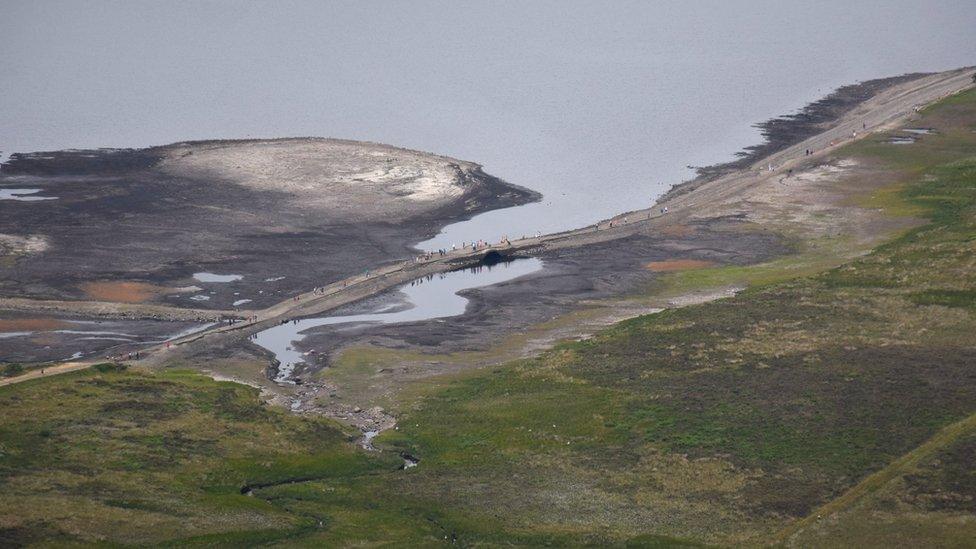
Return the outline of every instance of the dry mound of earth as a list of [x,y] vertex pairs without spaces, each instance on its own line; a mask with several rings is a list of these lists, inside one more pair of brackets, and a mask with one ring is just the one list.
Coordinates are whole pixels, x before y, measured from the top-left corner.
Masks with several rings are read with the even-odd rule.
[[165,158],[157,167],[170,175],[235,183],[253,190],[284,192],[293,207],[326,211],[332,215],[358,219],[389,219],[391,215],[397,218],[413,215],[446,205],[462,196],[468,188],[475,185],[475,175],[480,169],[479,165],[446,157],[378,144],[330,139],[289,139],[281,140],[219,142],[177,144],[165,149]]
[[33,254],[45,251],[49,247],[46,241],[43,237],[35,235],[20,236],[9,234],[0,234],[0,257],[5,256]]

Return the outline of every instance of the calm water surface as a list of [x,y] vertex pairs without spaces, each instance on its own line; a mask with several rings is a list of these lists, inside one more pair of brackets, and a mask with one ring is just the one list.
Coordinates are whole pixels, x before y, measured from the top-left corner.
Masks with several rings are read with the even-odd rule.
[[403,296],[403,303],[383,307],[379,310],[364,314],[310,318],[293,321],[259,332],[253,340],[256,344],[272,352],[280,364],[276,381],[286,382],[296,365],[304,360],[304,355],[292,345],[304,338],[302,332],[316,327],[329,325],[374,323],[387,324],[410,322],[455,316],[464,313],[468,302],[467,298],[457,295],[462,290],[493,285],[538,271],[542,268],[542,262],[535,258],[530,258],[433,275],[412,282],[397,289]]
[[756,1],[740,2],[298,2],[0,2],[0,149],[6,152],[98,147],[138,147],[191,139],[319,135],[377,141],[450,155],[482,163],[490,173],[545,194],[543,203],[488,214],[448,227],[429,247],[574,227],[647,204],[664,189],[692,174],[686,166],[717,163],[760,138],[751,124],[796,109],[845,83],[914,71],[935,71],[971,64],[976,60],[976,1]]

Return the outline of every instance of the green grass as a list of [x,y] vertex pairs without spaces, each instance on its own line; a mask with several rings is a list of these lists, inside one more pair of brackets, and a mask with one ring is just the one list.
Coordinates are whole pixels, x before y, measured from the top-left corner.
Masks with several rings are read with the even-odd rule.
[[750,265],[729,265],[681,271],[667,274],[654,283],[652,290],[655,294],[678,295],[705,288],[716,288],[730,286],[761,286],[785,281],[799,277],[812,275],[841,264],[846,260],[841,250],[846,250],[846,243],[838,239],[826,239],[820,242],[796,243],[796,253],[767,262]]
[[253,529],[261,536],[286,535],[304,523],[300,515],[289,515],[263,501],[240,494],[243,485],[276,483],[296,478],[323,478],[367,474],[392,464],[379,459],[367,459],[348,444],[350,435],[330,422],[295,418],[261,404],[254,389],[231,383],[218,383],[188,371],[153,375],[106,367],[9,386],[0,391],[0,403],[5,414],[0,422],[0,476],[6,489],[0,511],[7,540],[39,530],[55,531],[64,539],[125,542],[158,541],[202,533],[229,531],[246,538]]

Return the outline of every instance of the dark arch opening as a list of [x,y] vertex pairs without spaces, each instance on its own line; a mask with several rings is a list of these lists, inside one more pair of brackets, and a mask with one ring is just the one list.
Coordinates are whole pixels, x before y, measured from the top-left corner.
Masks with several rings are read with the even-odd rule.
[[487,253],[481,260],[481,264],[491,266],[499,263],[505,260],[505,256],[497,251],[492,250]]

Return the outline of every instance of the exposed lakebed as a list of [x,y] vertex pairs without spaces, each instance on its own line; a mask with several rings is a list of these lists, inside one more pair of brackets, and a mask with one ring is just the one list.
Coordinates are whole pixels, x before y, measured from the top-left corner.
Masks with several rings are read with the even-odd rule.
[[0,323],[0,361],[15,362],[41,362],[124,354],[144,349],[149,346],[178,338],[212,326],[207,323],[165,321],[161,320],[104,319],[96,320],[73,317],[39,317],[28,313],[8,312]]
[[145,149],[71,150],[13,155],[0,168],[0,255],[0,296],[65,301],[89,299],[82,289],[92,284],[135,283],[167,289],[201,285],[206,292],[191,299],[187,292],[146,291],[141,302],[224,311],[241,299],[251,299],[250,307],[264,308],[301,292],[416,253],[412,245],[433,235],[444,226],[486,211],[538,200],[539,194],[508,184],[483,172],[476,163],[384,145],[333,139],[297,138],[179,143]]

